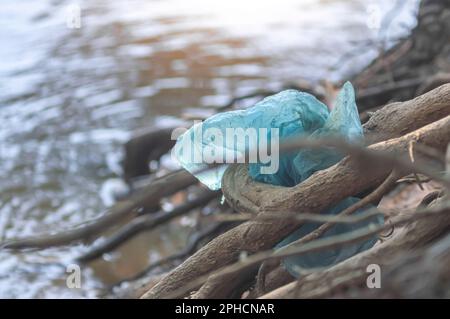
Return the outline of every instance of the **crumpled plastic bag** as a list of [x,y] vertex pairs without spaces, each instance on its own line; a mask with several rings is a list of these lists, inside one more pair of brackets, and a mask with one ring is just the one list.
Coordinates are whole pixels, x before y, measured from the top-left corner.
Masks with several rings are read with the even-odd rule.
[[[343,87],[339,94],[334,108],[329,113],[327,107],[316,99],[306,102],[302,96],[297,97],[306,103],[299,103],[300,108],[292,108],[292,113],[300,115],[294,119],[294,123],[300,121],[301,125],[296,125],[303,130],[300,135],[304,135],[313,138],[338,137],[353,143],[359,142],[363,137],[363,132],[355,100],[354,89],[348,81]],[[271,175],[259,173],[261,164],[249,164],[249,173],[252,178],[258,181],[270,184],[285,186],[294,186],[305,180],[315,172],[330,167],[339,161],[342,157],[337,151],[323,148],[319,150],[303,149],[293,154],[281,155],[280,168],[278,173]],[[283,96],[289,91],[285,91],[273,96],[274,100],[264,100],[263,103],[276,103],[276,97],[284,100]],[[298,132],[298,130],[292,130],[292,134],[284,134],[280,133],[280,139],[290,137]],[[324,109],[326,111],[324,119],[322,116]],[[254,109],[258,108],[260,104],[255,104]]]
[[[289,273],[295,277],[299,277],[302,271],[317,268],[322,268],[334,265],[351,257],[356,254],[372,247],[377,241],[377,236],[373,236],[366,240],[340,247],[324,249],[316,252],[311,252],[297,256],[288,257],[282,260],[282,264]],[[370,224],[380,225],[384,222],[382,214],[380,214],[356,223],[340,223],[336,224],[323,234],[321,238],[324,238],[354,231],[361,228],[366,227]],[[321,223],[307,222],[280,242],[274,247],[277,249],[287,245],[303,237],[320,227]],[[322,214],[335,215],[359,201],[359,198],[353,197],[348,197],[337,204],[333,207],[321,213]],[[365,212],[369,208],[373,208],[372,204],[366,207],[358,210],[352,214],[357,215]]]
[[[224,156],[232,156],[236,158],[243,156],[249,147],[248,143],[241,143],[229,149],[224,141],[215,140],[206,133],[210,130],[219,130],[222,136],[226,136],[226,128],[241,128],[245,130],[249,128],[257,129],[257,140],[261,138],[259,129],[264,128],[268,129],[273,128],[279,129],[280,141],[284,138],[301,135],[307,136],[322,127],[325,123],[329,115],[327,106],[310,94],[293,90],[287,90],[266,98],[252,107],[244,110],[239,110],[216,114],[201,123],[197,123],[177,139],[173,154],[182,167],[194,175],[205,185],[214,190],[220,189],[222,176],[227,166],[223,165],[217,168],[204,171],[207,167],[206,163],[195,160],[195,156],[199,157],[205,153],[215,152],[224,154]],[[277,173],[272,176],[266,175],[259,175],[259,169],[264,164],[254,163],[249,165],[250,176],[259,181],[277,185],[292,186],[296,184],[292,176],[292,157],[283,155],[280,159],[280,167]],[[267,137],[270,141],[270,130]],[[190,151],[185,150],[190,146]],[[204,150],[208,147],[208,151]]]
[[[211,129],[226,136],[226,128],[264,128],[268,131],[257,132],[258,143],[264,138],[270,141],[273,134],[270,129],[277,128],[280,141],[297,136],[315,138],[337,137],[353,143],[359,143],[363,137],[363,132],[359,117],[352,85],[348,81],[339,92],[334,108],[329,112],[328,107],[310,94],[293,90],[287,90],[266,98],[251,108],[217,114],[195,125],[179,137],[173,151],[175,157],[184,168],[193,174],[204,184],[213,190],[220,189],[222,177],[227,166],[223,165],[217,168],[199,173],[207,167],[207,163],[192,160],[192,154],[201,154],[206,151],[211,154],[222,154],[224,159],[242,157],[249,148],[249,143],[238,143],[230,147],[223,140],[205,132]],[[297,185],[319,170],[325,169],[337,163],[343,157],[337,150],[329,148],[322,149],[301,149],[295,152],[280,155],[278,170],[272,174],[263,174],[260,169],[268,165],[264,163],[249,163],[249,174],[253,179],[264,183],[289,187]],[[347,246],[286,258],[283,262],[287,270],[294,276],[298,275],[298,268],[313,268],[329,266],[339,262],[373,246],[377,240],[375,236],[368,240]],[[342,234],[366,226],[371,223],[384,223],[381,214],[362,222],[351,224],[337,223],[324,236]],[[300,238],[321,225],[317,223],[305,223],[278,244],[275,248],[280,248]],[[347,198],[321,214],[337,214],[357,201],[357,198]],[[192,145],[190,152],[186,152],[186,145]],[[353,214],[361,214],[365,209],[361,209]]]

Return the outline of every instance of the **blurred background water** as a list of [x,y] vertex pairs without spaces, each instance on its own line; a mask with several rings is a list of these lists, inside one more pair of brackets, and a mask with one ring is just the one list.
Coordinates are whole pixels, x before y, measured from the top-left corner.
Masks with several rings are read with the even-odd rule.
[[[53,231],[99,216],[111,202],[108,193],[108,181],[121,173],[122,144],[138,129],[171,122],[187,109],[208,110],[226,103],[231,98],[262,89],[279,90],[284,85],[304,79],[315,81],[322,79],[336,81],[361,68],[376,56],[381,47],[392,45],[392,39],[407,35],[414,24],[418,1],[314,0],[225,0],[114,0],[67,1],[63,0],[20,0],[1,2],[0,10],[0,240]],[[144,234],[93,264],[82,268],[82,289],[67,289],[65,266],[87,249],[83,244],[28,253],[15,253],[0,251],[0,297],[45,298],[78,297],[96,297],[104,285],[129,276],[144,268],[149,262],[182,248],[189,227],[178,221],[149,234]],[[66,25],[68,6],[74,4],[81,7],[81,29],[72,29]],[[380,29],[370,28],[377,18],[377,7],[381,16]]]

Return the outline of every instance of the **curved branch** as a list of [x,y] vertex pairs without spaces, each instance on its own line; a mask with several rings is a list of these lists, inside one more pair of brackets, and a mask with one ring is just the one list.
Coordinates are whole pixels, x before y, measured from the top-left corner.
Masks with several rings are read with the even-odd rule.
[[87,262],[97,258],[103,254],[112,250],[118,247],[141,232],[150,230],[172,219],[187,213],[193,209],[205,205],[213,199],[219,197],[219,192],[214,192],[208,191],[195,199],[187,202],[174,208],[174,209],[168,212],[162,210],[153,214],[140,216],[124,226],[108,238],[96,246],[91,250],[85,254],[77,258],[78,261],[83,262]]

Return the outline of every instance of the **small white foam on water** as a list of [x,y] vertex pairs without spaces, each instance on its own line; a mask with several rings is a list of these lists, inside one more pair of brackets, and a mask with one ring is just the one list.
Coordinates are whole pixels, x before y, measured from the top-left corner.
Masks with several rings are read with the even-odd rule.
[[124,143],[131,137],[131,133],[123,130],[117,129],[96,129],[86,132],[75,132],[70,135],[69,139],[70,143],[74,144],[95,143],[103,143],[108,141],[110,142],[114,141],[115,142]]
[[116,203],[118,199],[123,198],[129,194],[130,189],[128,185],[122,179],[118,178],[110,178],[103,183],[99,192],[99,195],[103,203],[107,207],[109,207]]
[[154,81],[154,86],[159,89],[167,89],[182,88],[189,87],[190,82],[189,79],[183,78],[161,78],[163,79],[158,79]]

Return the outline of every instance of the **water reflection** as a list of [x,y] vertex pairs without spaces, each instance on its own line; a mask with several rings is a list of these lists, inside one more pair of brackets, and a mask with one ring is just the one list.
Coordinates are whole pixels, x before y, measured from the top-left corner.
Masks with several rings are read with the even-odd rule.
[[[377,40],[378,33],[367,28],[367,1],[321,0],[276,1],[262,0],[243,1],[177,0],[92,1],[21,0],[2,4],[0,10],[0,189],[0,239],[9,238],[57,230],[97,216],[107,206],[100,195],[103,183],[120,173],[121,145],[134,130],[177,117],[183,109],[214,108],[228,101],[229,97],[243,95],[258,89],[276,89],[304,78],[314,80],[325,78],[335,80],[360,67],[376,55],[377,49],[372,43],[341,68],[334,68],[341,56],[356,48],[359,41]],[[102,285],[133,274],[158,257],[169,254],[183,245],[189,227],[181,227],[177,222],[168,226],[161,232],[143,234],[111,255],[83,270],[83,290],[72,290],[65,288],[65,266],[86,249],[83,245],[23,254],[0,253],[0,297],[95,297]],[[414,23],[413,17],[417,1],[405,1],[405,5],[390,27],[392,35],[404,34]],[[80,3],[82,10],[82,28],[69,30],[65,25],[67,4]],[[385,13],[392,7],[392,1],[376,1]]]

